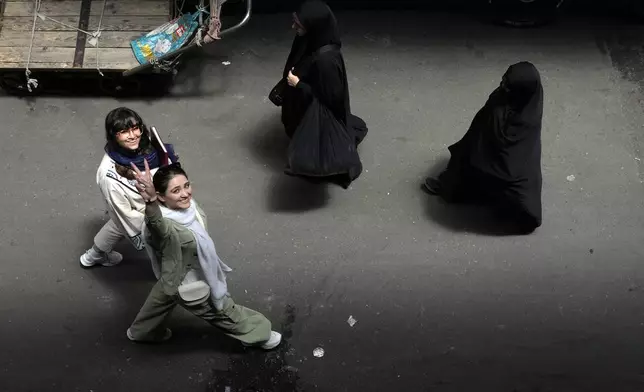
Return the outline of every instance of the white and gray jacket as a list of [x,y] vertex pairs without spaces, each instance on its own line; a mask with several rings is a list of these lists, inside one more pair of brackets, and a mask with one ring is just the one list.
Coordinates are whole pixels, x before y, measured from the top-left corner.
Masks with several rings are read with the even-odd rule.
[[[137,250],[142,250],[144,247],[144,243],[141,237],[141,228],[144,222],[145,207],[145,203],[135,186],[136,181],[128,179],[118,174],[115,168],[115,161],[107,154],[105,154],[98,168],[96,178],[97,184],[107,205],[108,214],[123,234],[127,237]],[[159,169],[157,168],[151,170],[152,176]]]

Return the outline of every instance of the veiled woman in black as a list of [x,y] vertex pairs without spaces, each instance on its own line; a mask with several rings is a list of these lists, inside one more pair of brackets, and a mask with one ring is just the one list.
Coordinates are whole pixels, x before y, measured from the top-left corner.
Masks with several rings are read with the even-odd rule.
[[288,156],[287,174],[304,177],[322,179],[335,182],[346,188],[361,174],[362,166],[357,150],[357,146],[367,134],[367,127],[363,120],[351,114],[347,75],[341,50],[341,43],[336,19],[329,7],[323,1],[307,1],[301,7],[299,11],[293,14],[293,24],[296,34],[283,74],[288,83],[284,95],[282,107],[282,120],[287,134],[291,140]]
[[542,222],[541,130],[543,109],[543,91],[539,71],[530,62],[519,62],[509,67],[502,80],[501,84],[490,96],[484,107],[477,113],[468,131],[460,141],[449,147],[451,158],[447,168],[437,179],[428,178],[424,185],[430,193],[439,195],[449,202],[476,202],[495,205],[503,216],[516,223],[520,231],[526,233],[534,231]]

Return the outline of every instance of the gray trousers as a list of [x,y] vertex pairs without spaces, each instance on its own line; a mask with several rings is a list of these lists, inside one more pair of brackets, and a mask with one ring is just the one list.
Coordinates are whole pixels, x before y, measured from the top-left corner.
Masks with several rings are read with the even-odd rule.
[[107,253],[111,252],[115,245],[125,236],[111,218],[110,220],[106,222],[96,235],[94,239],[94,245],[102,251]]

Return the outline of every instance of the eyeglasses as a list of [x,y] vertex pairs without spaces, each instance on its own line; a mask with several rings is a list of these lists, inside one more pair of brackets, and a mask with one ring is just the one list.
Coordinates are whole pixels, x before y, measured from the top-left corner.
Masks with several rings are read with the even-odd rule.
[[135,135],[138,135],[142,133],[141,128],[137,126],[129,129],[122,130],[118,132],[116,133],[121,136],[131,133]]

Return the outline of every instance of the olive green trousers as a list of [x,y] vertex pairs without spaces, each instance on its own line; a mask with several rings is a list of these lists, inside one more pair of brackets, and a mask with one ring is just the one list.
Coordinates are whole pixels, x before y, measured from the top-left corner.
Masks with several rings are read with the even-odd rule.
[[187,303],[181,299],[179,295],[169,296],[164,292],[161,282],[157,282],[151,291],[131,326],[130,332],[135,341],[159,341],[164,335],[166,329],[164,325],[168,317],[177,305],[181,306],[191,313],[207,322],[225,334],[244,343],[251,345],[264,343],[269,339],[272,327],[271,323],[263,314],[236,304],[228,294],[223,300],[223,310],[215,308],[210,298],[196,305]]

